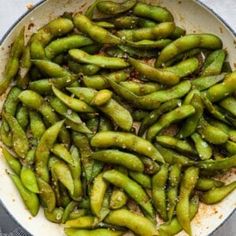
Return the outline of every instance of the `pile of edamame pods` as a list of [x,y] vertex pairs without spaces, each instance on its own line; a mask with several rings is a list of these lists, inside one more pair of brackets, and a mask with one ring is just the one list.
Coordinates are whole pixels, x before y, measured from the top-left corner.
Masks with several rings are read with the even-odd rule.
[[173,16],[166,8],[128,0],[120,3],[104,0],[95,2],[83,13],[65,13],[36,31],[28,42],[24,41],[24,27],[20,32],[12,45],[4,76],[0,81],[0,93],[8,92],[2,111],[2,120],[0,135],[3,144],[2,151],[11,171],[9,175],[19,192],[26,207],[32,215],[36,216],[41,205],[48,220],[55,223],[64,224],[66,236],[110,236],[123,235],[129,230],[138,235],[148,236],[157,235],[165,236],[174,235],[183,230],[191,236],[191,221],[198,212],[199,201],[206,204],[215,204],[221,201],[236,188],[236,182],[224,183],[218,177],[236,166],[236,72],[232,72],[221,39],[215,35],[207,33],[195,34],[187,34],[184,29],[175,25]]

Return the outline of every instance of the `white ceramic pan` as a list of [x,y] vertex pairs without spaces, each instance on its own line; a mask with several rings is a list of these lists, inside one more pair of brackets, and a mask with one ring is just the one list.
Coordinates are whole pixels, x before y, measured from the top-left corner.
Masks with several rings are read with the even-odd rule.
[[[186,28],[188,33],[203,32],[213,33],[221,37],[229,53],[229,60],[232,67],[236,61],[236,52],[235,35],[217,16],[204,6],[195,1],[189,0],[170,0],[154,1],[148,2],[157,2],[161,5],[167,7],[173,14],[177,24]],[[3,39],[0,52],[0,75],[3,72],[8,55],[9,47],[23,25],[29,26],[27,32],[27,38],[41,26],[67,11],[71,12],[80,11],[88,7],[92,1],[88,0],[50,0],[43,1],[36,6],[19,20],[9,31]],[[7,166],[2,157],[0,159],[0,199],[4,206],[20,225],[24,228],[31,234],[37,236],[57,236],[64,235],[63,228],[55,224],[48,222],[45,218],[42,211],[33,219],[25,208],[18,193],[6,173]],[[198,236],[205,236],[211,234],[216,228],[220,227],[225,220],[233,213],[236,207],[236,190],[219,204],[212,206],[206,206],[202,204],[197,215],[192,223],[193,235]],[[233,171],[223,178],[229,182],[236,180],[236,172]],[[2,96],[1,101],[5,98]],[[179,234],[184,236],[184,233]]]

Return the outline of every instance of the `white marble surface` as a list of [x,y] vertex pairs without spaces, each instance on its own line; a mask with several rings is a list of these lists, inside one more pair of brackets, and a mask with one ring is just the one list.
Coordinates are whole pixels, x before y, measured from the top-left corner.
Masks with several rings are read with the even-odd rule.
[[[34,5],[41,0],[0,0],[0,40],[12,24],[23,14],[28,10],[26,6],[31,4]],[[209,7],[224,19],[231,28],[236,32],[236,0],[200,0]],[[236,225],[233,223],[236,222],[236,212],[225,224],[212,235],[217,236],[236,236]],[[8,228],[6,224],[10,224],[10,221],[6,218],[8,218],[0,207],[0,236],[5,235],[14,235],[12,234],[2,234],[6,232],[3,230]],[[176,0],[169,0],[174,1]],[[189,1],[185,0],[183,1]]]

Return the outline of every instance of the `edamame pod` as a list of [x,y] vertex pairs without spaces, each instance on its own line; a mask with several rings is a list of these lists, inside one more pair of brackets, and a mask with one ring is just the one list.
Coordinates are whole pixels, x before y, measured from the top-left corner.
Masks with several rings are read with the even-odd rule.
[[184,36],[174,41],[168,45],[163,49],[158,57],[155,65],[158,67],[165,65],[165,63],[172,59],[179,54],[195,48],[217,49],[223,48],[222,47],[222,41],[216,36],[212,34],[190,34],[185,36]]
[[28,109],[24,106],[22,106],[18,108],[16,114],[16,118],[18,122],[21,126],[23,129],[24,131],[27,127],[29,122],[29,118]]
[[36,176],[34,171],[29,167],[23,166],[21,169],[20,177],[23,185],[24,185],[24,187],[28,189],[30,191],[34,193],[39,193],[39,188],[37,182]]
[[196,187],[196,189],[203,191],[207,191],[212,189],[216,187],[220,187],[224,186],[224,182],[218,180],[207,178],[200,177],[197,182]]
[[231,96],[232,97],[228,97],[224,99],[220,102],[220,106],[227,110],[228,111],[234,116],[236,116],[236,112],[234,108],[235,108],[236,104],[236,100],[235,98]]
[[56,144],[51,148],[51,152],[57,156],[58,157],[65,161],[67,163],[73,166],[74,164],[73,158],[72,157],[70,153],[67,149],[63,144]]
[[69,228],[86,229],[92,229],[96,223],[96,218],[93,216],[84,216],[80,217],[76,219],[68,220],[65,224],[65,228]]
[[112,96],[112,92],[110,90],[104,89],[97,92],[99,93],[96,94],[91,102],[91,105],[98,106],[102,106],[106,104],[111,100]]
[[148,196],[139,184],[132,180],[124,174],[118,171],[114,170],[111,170],[104,172],[103,177],[105,180],[114,185],[123,189],[130,197],[134,199],[149,216],[154,216],[154,212],[150,200]]
[[123,166],[130,170],[142,172],[144,169],[144,167],[142,161],[135,155],[130,153],[122,152],[118,150],[114,150],[110,149],[111,150],[103,150],[92,153],[92,154],[90,157],[96,160],[101,161],[107,163],[115,164]]
[[149,175],[144,174],[140,172],[133,171],[129,171],[129,176],[144,188],[151,189],[152,184],[151,183],[151,179]]
[[110,208],[114,210],[118,209],[124,206],[126,203],[128,199],[126,194],[121,190],[119,189],[114,189],[112,193],[110,199]]
[[60,207],[61,208],[56,208],[52,211],[51,212],[47,209],[44,209],[44,214],[47,219],[48,220],[54,223],[60,224],[61,223],[64,212],[64,209]]
[[148,157],[159,162],[164,162],[162,157],[158,151],[151,143],[144,139],[135,135],[129,133],[121,132],[106,131],[104,132],[100,132],[95,135],[91,140],[91,145],[94,147],[103,148],[107,148],[113,146],[114,146],[130,150]]
[[124,232],[122,231],[116,231],[108,229],[99,229],[91,230],[75,229],[71,228],[73,229],[67,228],[69,229],[64,229],[66,235],[69,236],[119,236],[123,235]]
[[38,140],[39,140],[45,131],[46,129],[45,124],[44,124],[42,119],[38,113],[34,111],[30,111],[29,113],[30,119],[30,127],[33,137],[37,139]]
[[203,195],[201,197],[201,201],[207,204],[215,204],[221,201],[227,196],[234,190],[236,189],[236,181],[233,182],[227,185],[225,185],[221,187],[217,187],[212,189],[207,192],[203,193]]
[[156,135],[163,129],[167,127],[171,124],[179,121],[186,118],[191,115],[195,112],[195,108],[193,106],[189,105],[182,105],[174,110],[161,116],[157,123],[156,123],[149,128],[147,132],[147,139],[150,141],[155,138]]

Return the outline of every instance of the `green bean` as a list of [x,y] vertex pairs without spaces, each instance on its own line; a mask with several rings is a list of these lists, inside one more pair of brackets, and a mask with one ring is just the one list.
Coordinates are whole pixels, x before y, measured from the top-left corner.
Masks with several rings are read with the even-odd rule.
[[94,112],[94,109],[81,100],[77,99],[74,98],[67,95],[59,90],[55,87],[53,85],[52,89],[54,93],[58,98],[59,99],[67,106],[73,110],[79,112]]
[[48,220],[54,223],[60,224],[62,222],[62,218],[64,213],[64,209],[60,207],[61,208],[56,208],[52,211],[47,210],[49,209],[44,209],[44,214],[47,219]]
[[152,193],[153,203],[157,211],[160,215],[163,220],[166,221],[167,219],[167,214],[166,197],[165,188],[168,178],[168,165],[162,165],[160,169],[152,178]]
[[202,76],[204,76],[217,75],[221,73],[223,64],[226,56],[226,52],[223,50],[216,50],[209,54],[208,57],[207,57],[202,70]]
[[204,141],[198,133],[195,133],[191,135],[192,140],[194,141],[195,147],[201,160],[206,160],[211,158],[212,154],[212,149],[206,141]]
[[173,165],[173,164],[177,164],[185,166],[190,166],[194,164],[194,161],[191,160],[187,157],[183,155],[177,153],[173,151],[156,144],[156,148],[159,150],[163,157],[166,163]]
[[208,178],[204,178],[200,177],[197,182],[196,187],[196,189],[203,191],[207,191],[212,189],[216,187],[221,187],[225,184],[221,181],[217,180]]
[[36,154],[36,164],[35,162],[36,167],[35,169],[38,176],[42,178],[44,181],[48,182],[49,180],[49,172],[47,167],[50,151],[50,150],[53,146],[56,140],[60,130],[64,122],[65,121],[61,121],[56,123],[47,129],[39,141],[36,151],[35,156]]
[[[160,236],[175,235],[177,234],[183,229],[179,222],[177,218],[175,217],[169,222],[162,224],[159,229]],[[197,214],[199,206],[199,199],[197,195],[195,195],[190,201],[189,212],[190,210],[189,216],[190,214],[190,219],[193,219],[196,214]]]
[[121,3],[117,3],[112,1],[102,1],[98,2],[96,6],[98,10],[102,13],[106,14],[107,15],[111,15],[113,17],[115,15],[126,12],[127,11],[134,7],[137,1],[135,0],[127,0]]
[[49,211],[53,211],[55,209],[56,205],[56,196],[51,186],[45,181],[41,178],[39,177],[38,176],[37,181],[39,188],[40,192],[39,193],[40,199],[41,197],[42,205],[45,206],[48,210]]
[[191,235],[191,231],[190,220],[191,219],[190,214],[190,204],[189,199],[190,195],[194,188],[197,182],[198,178],[199,172],[198,168],[194,167],[190,167],[185,171],[180,185],[180,189],[179,200],[176,207],[176,212],[177,218],[180,224],[186,232],[190,235]]
[[39,188],[37,182],[36,176],[34,171],[29,167],[23,166],[21,169],[20,177],[23,185],[24,185],[25,188],[34,193],[39,193]]
[[73,22],[66,18],[60,17],[58,18],[53,20],[46,25],[44,26],[35,33],[31,38],[30,42],[31,58],[36,59],[41,59],[46,58],[44,47],[48,44],[49,44],[52,39],[57,37],[62,36],[70,32],[73,28]]
[[228,97],[224,99],[220,102],[220,106],[227,110],[228,111],[234,116],[236,116],[236,113],[234,109],[232,108],[234,108],[236,104],[236,100],[235,98],[231,96],[232,97]]
[[150,158],[159,162],[163,162],[163,158],[158,151],[151,143],[146,140],[142,138],[129,133],[119,132],[107,131],[105,132],[101,132],[96,134],[91,140],[91,144],[93,147],[106,148],[112,146],[114,146],[127,149],[146,156]]
[[[105,220],[105,222],[115,225],[122,226],[124,226],[129,229],[133,231],[135,234],[140,235],[144,235],[149,236],[154,235],[158,235],[158,233],[154,224],[146,218],[144,217],[131,212],[125,209],[119,209],[121,210],[116,210],[111,212]],[[139,223],[142,222],[142,224]]]
[[120,16],[122,17],[115,18],[112,22],[115,26],[116,28],[123,29],[132,29],[137,27],[139,22],[139,18],[135,16]]
[[165,90],[158,91],[147,95],[142,96],[138,96],[129,91],[129,90],[114,82],[109,79],[107,79],[115,92],[122,97],[128,102],[130,103],[134,106],[138,108],[151,110],[154,109],[158,108],[160,106],[160,102],[164,102],[169,100],[171,99],[178,98],[183,96],[189,91],[191,86],[189,81],[184,81],[173,87],[169,89]]
[[121,188],[132,198],[136,201],[149,216],[153,216],[154,215],[153,208],[150,202],[149,198],[141,186],[134,181],[129,178],[125,175],[118,171],[114,170],[111,170],[104,172],[103,177],[105,180],[114,185]]
[[119,82],[127,80],[127,79],[129,75],[127,72],[123,71],[118,71],[110,74],[100,75],[90,76],[84,76],[83,79],[83,83],[84,83],[86,87],[91,87],[89,88],[97,89],[99,90],[104,89],[109,87],[109,82],[108,84],[105,78],[106,77],[110,78],[110,79],[115,81],[119,83]]
[[193,89],[196,89],[200,91],[205,90],[220,82],[224,79],[225,75],[225,73],[223,73],[219,75],[209,76],[199,77],[195,79],[194,79],[191,81]]
[[108,229],[100,229],[90,230],[74,229],[73,228],[71,229],[69,228],[64,230],[66,235],[69,236],[119,236],[123,235],[124,232],[122,231],[115,231]]
[[122,30],[117,32],[117,35],[122,39],[128,41],[138,41],[146,39],[151,40],[156,40],[160,39],[167,38],[174,32],[175,28],[175,27],[174,23],[170,22],[166,22],[158,24],[156,26],[149,28],[143,28],[127,30]]
[[217,49],[219,49],[222,47],[222,43],[220,39],[216,36],[211,34],[190,34],[185,36],[184,36],[174,41],[165,47],[161,52],[156,62],[156,67],[161,67],[159,66],[165,65],[166,62],[172,59],[179,54],[195,48]]
[[64,162],[60,160],[56,160],[51,166],[51,170],[56,179],[60,181],[68,190],[71,195],[73,196],[74,190],[74,183],[71,172],[68,166]]
[[16,113],[16,118],[18,122],[24,130],[25,130],[28,125],[29,121],[28,113],[28,109],[24,106],[20,106],[22,107],[19,107]]
[[161,116],[157,123],[154,124],[148,129],[147,134],[147,139],[150,140],[154,139],[157,134],[162,130],[170,125],[170,124],[178,122],[186,118],[191,115],[195,112],[195,108],[193,106],[189,105],[182,105],[174,110]]
[[72,49],[70,50],[69,51],[69,55],[75,60],[82,63],[86,63],[94,65],[96,65],[102,68],[119,69],[125,68],[129,66],[129,64],[124,60],[119,58],[109,57],[97,55],[91,55],[79,49]]
[[51,152],[57,156],[58,157],[65,161],[67,163],[73,166],[74,164],[73,159],[71,155],[67,149],[63,144],[56,144],[51,148]]
[[211,125],[205,120],[202,117],[199,122],[199,125],[197,129],[198,131],[205,140],[213,144],[221,144],[225,143],[228,139],[228,135],[225,133],[220,129]]
[[[105,114],[112,120],[121,128],[125,130],[130,130],[132,126],[133,122],[132,116],[131,115],[127,109],[122,106],[113,99],[109,99],[111,100],[106,104],[102,106],[96,107],[100,110]],[[81,87],[74,88],[72,87],[67,89],[74,94],[82,100],[83,99],[86,103],[90,104],[97,92],[96,90],[88,88],[79,88]]]
[[104,89],[97,92],[99,93],[96,94],[91,102],[91,105],[98,106],[102,106],[106,104],[111,100],[112,96],[112,92],[110,90]]
[[92,153],[88,138],[84,135],[79,133],[73,132],[72,135],[73,141],[75,145],[79,150],[81,155],[81,160],[83,168],[85,172],[86,179],[89,183],[92,179],[93,172],[92,174],[94,162],[90,157]]
[[32,216],[36,216],[39,210],[39,200],[36,194],[31,192],[27,189],[25,188],[20,179],[17,175],[13,174],[9,174],[9,175],[16,187],[19,192],[22,199],[26,207],[30,212]]
[[18,122],[10,113],[4,112],[2,114],[3,117],[7,122],[10,127],[12,133],[12,137],[13,147],[17,155],[24,159],[28,151],[29,147],[29,145],[28,140],[26,134]]
[[187,118],[184,125],[181,128],[178,134],[179,137],[181,138],[185,138],[189,136],[194,133],[197,128],[199,120],[203,113],[204,108],[202,99],[201,98],[198,93],[194,94],[192,100],[191,98],[190,104],[194,107],[195,111],[195,113]]
[[233,73],[226,75],[222,83],[217,84],[209,88],[206,92],[206,94],[210,101],[215,102],[216,102],[223,99],[224,98],[230,95],[235,91],[236,87],[236,82],[235,84],[236,78],[236,72],[233,72]]
[[110,208],[114,210],[118,209],[122,207],[127,203],[127,198],[128,200],[127,196],[122,190],[118,189],[114,189],[111,196],[110,201]]
[[16,38],[11,47],[10,54],[10,56],[7,62],[4,73],[3,77],[0,82],[0,95],[4,93],[9,86],[12,80],[13,80],[17,73],[19,68],[19,62],[21,55],[23,51],[24,45],[24,36],[25,28],[23,27]]
[[51,42],[45,49],[45,53],[47,57],[47,58],[51,59],[62,53],[69,51],[70,49],[79,48],[85,46],[94,44],[92,43],[94,42],[90,39],[84,36],[80,35],[72,35],[62,38],[61,38]]
[[122,43],[122,40],[114,35],[110,33],[110,32],[103,28],[98,26],[94,23],[88,18],[84,15],[78,13],[74,16],[73,20],[76,28],[80,30],[83,33],[88,35],[95,41],[99,43],[106,44],[118,44]]
[[135,155],[130,153],[122,152],[118,150],[114,150],[110,149],[112,150],[105,150],[94,152],[90,157],[96,160],[101,161],[107,163],[115,164],[123,166],[128,169],[141,172],[145,169],[144,168],[142,161]]
[[101,217],[100,213],[104,199],[105,193],[108,187],[108,185],[103,179],[103,173],[101,173],[94,179],[93,184],[91,189],[90,198],[91,212],[92,210],[93,214],[99,218]]
[[167,191],[168,204],[167,213],[168,219],[170,223],[172,220],[177,202],[178,192],[178,188],[180,180],[181,174],[181,166],[177,164],[174,165],[170,167],[169,176],[169,187]]
[[173,21],[173,17],[171,13],[166,9],[162,7],[149,5],[144,3],[139,3],[141,2],[137,3],[133,10],[133,14],[141,17],[148,18],[149,18],[158,22],[160,22]]
[[219,187],[214,188],[204,193],[203,194],[201,197],[201,201],[209,205],[210,204],[215,204],[221,201],[231,193],[232,191],[236,189],[236,181],[235,181],[231,183],[230,184]]
[[30,111],[29,113],[30,119],[30,127],[33,137],[37,139],[38,140],[39,140],[45,131],[46,129],[42,119],[38,113],[34,111]]
[[68,62],[68,66],[70,70],[74,73],[79,74],[77,73],[82,73],[84,75],[90,76],[96,74],[97,74],[97,73],[100,69],[101,68],[95,65],[85,64],[80,64],[72,60],[69,60]]
[[14,171],[15,174],[19,176],[21,172],[21,168],[22,168],[20,161],[14,156],[4,147],[2,147],[2,150],[3,156],[11,170]]

